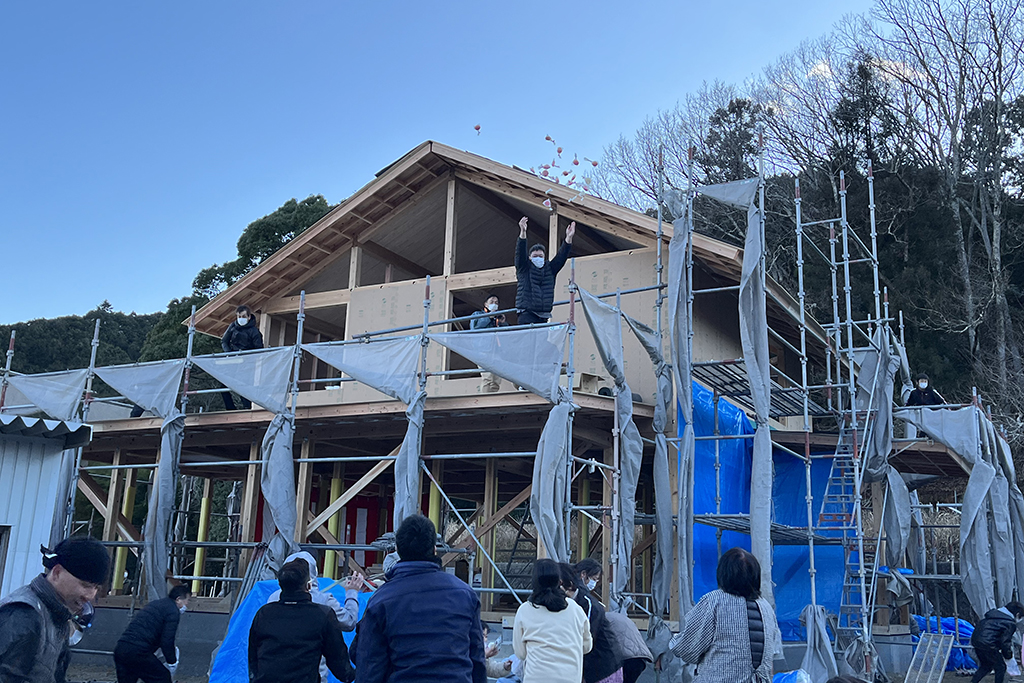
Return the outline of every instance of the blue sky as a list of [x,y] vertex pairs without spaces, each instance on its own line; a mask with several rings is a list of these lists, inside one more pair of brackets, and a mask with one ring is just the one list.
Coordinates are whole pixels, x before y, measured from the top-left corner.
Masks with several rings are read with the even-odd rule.
[[428,138],[508,163],[533,166],[550,154],[549,134],[568,150],[599,159],[603,147],[706,81],[742,82],[779,55],[827,32],[845,13],[867,11],[869,0],[825,4],[819,0],[704,2],[369,2],[9,2],[0,9],[0,248],[4,257],[0,323],[85,312],[107,299],[116,309],[144,313],[163,310],[169,299],[186,295],[199,269],[234,258],[237,238],[247,224],[291,199],[319,193],[335,204],[369,181],[375,172]]

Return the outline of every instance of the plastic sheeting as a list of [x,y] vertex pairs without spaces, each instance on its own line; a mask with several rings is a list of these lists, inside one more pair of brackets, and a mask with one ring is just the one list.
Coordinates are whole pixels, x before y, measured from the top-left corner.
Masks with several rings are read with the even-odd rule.
[[312,344],[303,344],[302,349],[358,381],[407,404],[412,402],[417,392],[418,369],[421,349],[421,335],[396,338],[387,338],[354,344],[350,342],[336,343],[328,342]]
[[572,406],[567,403],[559,403],[552,408],[539,440],[532,478],[533,486],[530,499],[530,508],[539,539],[547,551],[549,557],[560,562],[569,562],[569,551],[566,545],[563,516],[566,502],[567,452],[569,441],[568,424]]
[[165,419],[162,425],[158,467],[153,477],[154,483],[150,485],[148,508],[144,530],[143,564],[149,601],[165,597],[167,593],[166,574],[169,554],[167,545],[171,526],[170,522],[174,504],[185,421],[184,415],[178,413]]
[[910,492],[910,503],[912,512],[911,521],[911,533],[908,548],[909,566],[917,573],[927,573],[927,558],[925,540],[925,533],[923,515],[919,506],[920,502],[917,490]]
[[[917,624],[919,631],[923,633],[927,632],[936,633],[940,627],[942,633],[956,636],[945,671],[959,671],[976,669],[978,665],[970,655],[970,641],[975,627],[966,620],[949,617],[944,617],[938,620],[934,616],[927,618],[916,614],[912,616]],[[957,642],[964,644],[963,648],[956,647]],[[915,637],[915,643],[920,639]]]
[[750,513],[752,554],[758,559],[762,567],[761,595],[774,606],[774,599],[771,572],[764,570],[772,566],[771,524],[772,520],[772,446],[768,423],[770,403],[770,366],[768,344],[768,329],[762,256],[763,248],[759,211],[753,204],[753,191],[747,183],[744,187],[749,193],[750,201],[747,207],[747,228],[739,290],[739,314],[741,343],[757,423],[754,438],[752,460]]
[[163,419],[177,412],[178,394],[185,363],[183,359],[158,362],[96,368],[95,373],[113,389],[133,403]]
[[299,549],[294,540],[297,522],[296,487],[292,454],[293,448],[294,427],[290,415],[278,413],[270,423],[261,445],[262,464],[261,469],[261,487],[270,515],[264,515],[263,526],[263,539],[270,539],[268,550],[268,565],[276,570],[282,566],[286,557]]
[[643,455],[643,441],[633,419],[632,392],[624,378],[621,310],[606,304],[582,288],[579,291],[584,311],[604,365],[614,380],[616,389],[615,401],[619,432],[619,458],[620,480],[619,508],[621,524],[616,553],[618,560],[617,569],[612,578],[612,594],[618,598],[628,585],[635,532],[636,492]]
[[989,491],[996,477],[996,470],[989,464],[981,460],[975,464],[971,472],[962,502],[960,536],[961,581],[963,589],[977,615],[984,615],[987,611],[996,607],[994,596],[994,582],[992,574],[992,560],[987,509]]
[[406,410],[408,427],[394,465],[395,481],[394,514],[393,528],[397,529],[406,517],[418,513],[421,507],[420,486],[420,471],[419,467],[426,396],[426,392],[420,391],[413,398]]
[[1015,577],[1018,593],[1024,591],[1024,497],[1017,483],[1015,467],[1009,445],[1005,439],[997,435],[998,453],[997,458],[1002,474],[1008,482],[1008,497],[1013,549],[1014,553]]
[[886,561],[889,566],[896,567],[902,566],[904,556],[910,542],[911,530],[911,502],[909,490],[903,478],[892,466],[886,465],[886,475],[888,492],[883,513],[883,526],[886,542],[885,549]]
[[858,410],[871,410],[872,418],[869,435],[864,442],[863,456],[865,464],[864,481],[869,483],[880,481],[887,476],[888,458],[892,448],[892,400],[895,375],[900,366],[900,358],[891,354],[889,340],[889,330],[879,327],[873,335],[871,347],[861,350],[860,370],[856,377]]
[[933,440],[943,444],[966,460],[969,466],[981,460],[979,421],[978,409],[974,405],[959,409],[922,407],[910,409],[902,408],[898,415],[903,418],[931,436]]
[[[271,594],[279,589],[279,582],[267,580],[256,583],[232,615],[224,638],[214,655],[209,675],[209,683],[250,683],[248,667],[248,654],[249,632],[257,611],[266,604]],[[347,594],[339,582],[326,578],[318,578],[320,592],[330,593],[343,605]],[[359,607],[358,617],[361,619],[367,603],[373,594],[368,592],[358,593]],[[345,643],[350,646],[355,635],[355,631],[343,632]],[[330,683],[339,683],[334,676],[330,675],[329,679]]]
[[679,411],[680,440],[678,445],[679,455],[677,469],[677,513],[676,535],[677,555],[676,559],[680,617],[684,617],[694,605],[694,540],[693,533],[695,445],[694,434],[693,386],[690,373],[692,351],[691,347],[692,321],[688,311],[688,303],[691,297],[687,266],[691,235],[690,205],[676,192],[669,192],[666,198],[673,212],[682,217],[673,223],[673,235],[669,247],[668,279],[669,329],[672,362],[675,369],[676,399]]
[[51,418],[62,421],[72,421],[76,419],[89,373],[88,369],[29,375],[21,375],[9,374],[7,378],[9,384],[19,391],[33,404]]
[[236,353],[197,356],[192,359],[195,364],[232,390],[269,411],[280,414],[286,412],[295,347],[277,347]]
[[827,618],[825,608],[820,605],[815,606],[807,605],[801,616],[801,620],[805,627],[807,634],[807,648],[803,659],[800,668],[808,674],[811,683],[824,683],[831,678],[838,675],[838,668],[827,630]]
[[625,315],[627,323],[644,347],[652,361],[658,384],[652,427],[655,433],[655,448],[653,465],[656,529],[658,534],[651,586],[653,606],[656,615],[661,616],[669,609],[673,562],[672,557],[673,533],[672,497],[668,459],[668,444],[665,434],[673,398],[672,368],[664,360],[659,336],[647,326]]
[[430,334],[429,338],[456,352],[486,371],[491,372],[554,403],[560,400],[559,381],[568,332],[568,325],[561,324],[546,327],[521,329],[513,328],[487,328],[481,331],[466,331]]
[[705,186],[698,188],[699,194],[743,210],[748,209],[753,202],[759,187],[759,178],[750,178],[716,185]]

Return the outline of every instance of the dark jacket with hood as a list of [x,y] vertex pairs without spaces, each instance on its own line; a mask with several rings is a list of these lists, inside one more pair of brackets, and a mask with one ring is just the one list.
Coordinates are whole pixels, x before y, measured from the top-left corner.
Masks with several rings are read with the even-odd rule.
[[431,561],[399,561],[388,575],[386,583],[373,594],[358,625],[352,652],[360,683],[399,683],[429,681],[443,681],[447,683],[485,683],[487,679],[479,599],[467,584],[442,570],[439,563]]
[[943,405],[945,402],[939,394],[934,389],[929,386],[923,390],[918,388],[912,390],[905,405],[910,406],[920,406]]
[[584,587],[578,587],[574,600],[583,610],[589,621],[593,644],[593,648],[583,656],[583,683],[596,683],[612,675],[622,666],[619,647],[616,642],[614,633],[607,619],[604,608],[597,599]]
[[555,278],[564,265],[570,254],[571,245],[563,242],[556,255],[539,268],[530,261],[527,240],[519,237],[516,245],[515,260],[517,283],[516,308],[522,311],[528,311],[540,316],[550,316],[553,306]]
[[1012,640],[1016,630],[1016,618],[1003,606],[1002,608],[989,610],[975,628],[970,643],[977,649],[992,651],[999,651],[1004,659],[1009,659],[1012,655]]
[[72,616],[43,574],[39,575],[29,584],[14,591],[0,601],[0,681],[14,683],[64,683],[69,661],[69,621]]
[[246,326],[240,326],[236,320],[229,325],[222,338],[222,348],[224,352],[244,351],[264,348],[264,341],[253,316],[249,318]]
[[255,615],[249,634],[248,660],[250,679],[255,683],[320,683],[319,668],[321,657],[325,658],[328,669],[342,682],[351,683],[355,676],[337,617],[329,607],[312,602],[311,595],[306,591],[282,592],[279,601],[266,604]]
[[158,648],[162,651],[166,664],[173,664],[177,662],[175,643],[175,638],[180,618],[180,611],[175,601],[170,596],[150,602],[134,616],[118,641],[116,650],[128,654],[153,654]]

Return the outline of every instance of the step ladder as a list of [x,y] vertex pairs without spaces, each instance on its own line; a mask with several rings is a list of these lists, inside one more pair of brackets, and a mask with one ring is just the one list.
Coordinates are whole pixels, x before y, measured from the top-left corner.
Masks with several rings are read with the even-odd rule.
[[921,634],[908,671],[903,683],[938,683],[942,680],[950,655],[954,640],[953,634],[944,634],[930,632]]

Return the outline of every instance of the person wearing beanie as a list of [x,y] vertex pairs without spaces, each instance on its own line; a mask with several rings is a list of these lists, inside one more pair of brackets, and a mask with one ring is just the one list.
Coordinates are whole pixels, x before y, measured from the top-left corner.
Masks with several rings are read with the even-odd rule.
[[0,600],[0,681],[24,681],[28,683],[52,683],[65,680],[70,654],[71,619],[84,611],[108,580],[109,556],[102,544],[92,538],[70,538],[62,541],[52,550],[42,548],[44,573]]
[[916,386],[911,392],[906,403],[907,406],[923,406],[942,405],[946,403],[945,399],[930,385],[929,377],[923,373],[919,373],[915,379]]
[[[191,592],[187,585],[178,585],[171,589],[167,597],[150,602],[134,616],[115,646],[114,659],[118,683],[136,683],[140,678],[147,683],[169,683],[178,666],[178,649],[175,645],[175,639],[180,620],[180,615],[185,612]],[[155,655],[157,648],[163,652],[164,662],[160,662]]]
[[545,323],[551,318],[554,298],[555,278],[569,257],[576,226],[574,221],[567,227],[564,241],[557,253],[549,262],[546,257],[546,248],[541,244],[535,244],[527,250],[527,233],[528,217],[523,217],[519,223],[520,232],[514,258],[517,280],[516,306],[518,313],[517,325]]
[[399,683],[429,681],[445,681],[449,683],[484,683],[487,679],[479,600],[469,585],[444,571],[435,552],[437,536],[433,522],[421,515],[412,515],[403,521],[395,534],[399,562],[386,574],[387,580],[370,598],[359,623],[351,651],[360,683]]

